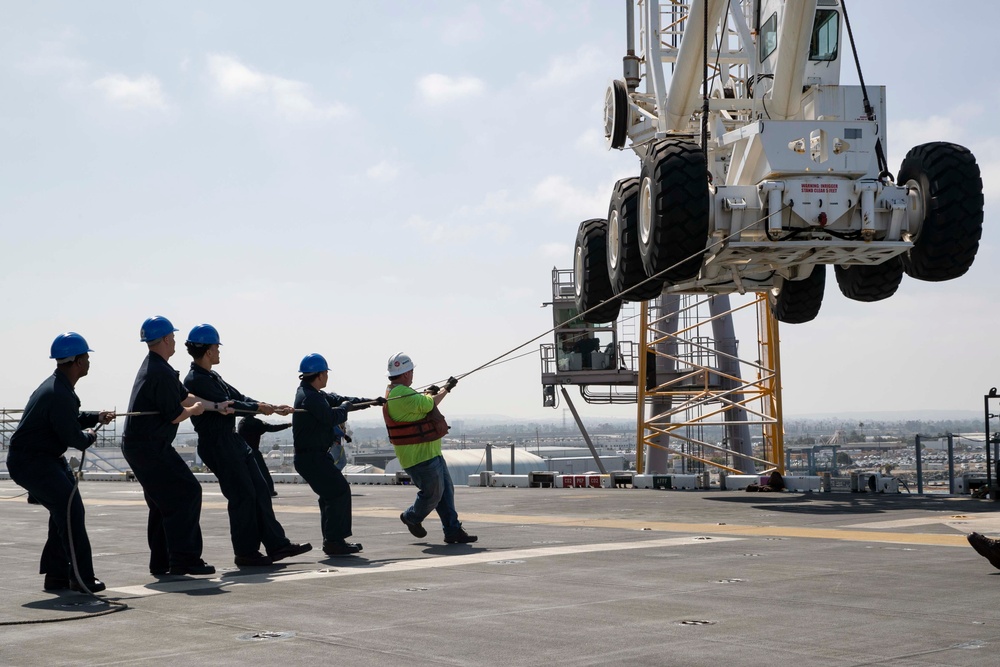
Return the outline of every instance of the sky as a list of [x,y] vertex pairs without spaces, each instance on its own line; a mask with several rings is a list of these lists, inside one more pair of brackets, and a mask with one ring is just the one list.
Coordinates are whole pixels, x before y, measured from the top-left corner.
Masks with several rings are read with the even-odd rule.
[[[386,360],[400,350],[414,357],[417,385],[467,373],[550,329],[551,269],[570,267],[578,222],[605,215],[613,184],[640,171],[634,152],[605,149],[602,100],[609,81],[620,76],[626,38],[623,2],[554,0],[303,2],[0,2],[0,369],[0,407],[19,408],[53,368],[48,349],[55,335],[71,329],[84,335],[93,349],[91,373],[76,386],[85,409],[126,409],[135,373],[146,352],[138,328],[152,314],[170,318],[182,342],[190,328],[205,321],[219,328],[223,344],[219,373],[248,396],[273,403],[292,402],[300,359],[312,351],[325,355],[332,368],[329,390],[366,398],[384,392]],[[939,139],[968,146],[982,169],[986,200],[984,232],[977,260],[965,277],[936,285],[906,278],[894,298],[869,305],[842,298],[830,270],[823,310],[812,323],[781,327],[784,414],[928,409],[979,410],[990,387],[1000,385],[995,291],[999,236],[993,215],[1000,203],[1000,132],[994,120],[1000,94],[991,69],[998,2],[966,0],[958,13],[929,0],[880,0],[848,3],[866,84],[887,86],[889,165],[895,172],[909,147]],[[562,410],[542,407],[538,352],[465,376],[442,408],[447,416],[502,415],[521,420],[560,419]],[[584,418],[630,417],[636,408],[582,405]],[[189,360],[181,345],[170,362],[185,373]],[[844,63],[843,83],[858,81],[852,63]],[[755,331],[737,331],[751,345]]]

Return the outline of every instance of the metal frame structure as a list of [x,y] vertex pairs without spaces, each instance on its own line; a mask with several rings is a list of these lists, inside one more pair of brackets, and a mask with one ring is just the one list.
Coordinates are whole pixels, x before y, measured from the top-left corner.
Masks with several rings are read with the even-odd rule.
[[8,448],[10,438],[20,421],[20,415],[23,413],[23,409],[12,409],[0,408],[0,445],[4,449]]
[[[552,301],[545,304],[553,307],[553,320],[556,343],[541,344],[542,386],[553,387],[557,385],[574,384],[584,387],[592,385],[626,388],[635,387],[637,380],[637,347],[634,341],[624,340],[621,335],[625,320],[620,319],[615,323],[597,325],[585,322],[578,318],[579,313],[574,306],[574,269],[552,269]],[[574,343],[584,338],[603,337],[596,359],[593,352],[573,352]],[[607,400],[591,400],[584,394],[588,402],[635,402],[635,393],[628,388],[618,401],[609,395]]]
[[1000,481],[1000,462],[997,462],[997,456],[991,457],[991,449],[996,448],[1000,443],[1000,433],[991,434],[990,422],[1000,416],[991,412],[991,403],[1000,400],[996,387],[992,387],[984,397],[984,410],[985,426],[984,428],[987,470],[987,486],[991,491],[994,500],[1000,500],[1000,494],[996,493],[993,483],[993,464],[995,461],[998,468],[996,476]]
[[[688,296],[683,298],[677,311],[650,313],[651,307],[645,302],[642,307],[642,336],[639,377],[655,377],[654,383],[640,383],[638,387],[639,413],[637,429],[637,470],[646,471],[646,448],[656,448],[695,462],[735,473],[746,472],[748,462],[783,471],[785,466],[780,391],[780,361],[778,353],[778,324],[771,314],[765,295],[755,295],[751,300],[714,317],[727,317],[744,310],[751,310],[756,315],[758,359],[751,361],[720,351],[719,345],[707,346],[703,327],[711,324],[712,317],[700,316],[708,301],[705,297]],[[708,442],[701,434],[709,427],[728,427],[740,425],[759,432],[762,444],[761,456],[751,456]],[[740,373],[720,371],[719,355],[738,365]],[[666,374],[649,368],[658,358],[674,369]],[[724,455],[727,462],[714,461],[705,454],[706,450]],[[744,370],[755,379],[743,380]],[[669,322],[680,322],[680,326],[664,326]]]
[[[696,466],[706,465],[736,473],[773,468],[785,471],[780,393],[780,362],[778,346],[778,323],[770,311],[766,295],[754,294],[738,307],[716,307],[729,302],[729,295],[670,295],[639,304],[638,324],[631,327],[632,317],[625,314],[613,323],[594,325],[578,320],[573,298],[574,270],[552,269],[552,302],[555,342],[540,345],[544,406],[556,407],[558,386],[586,441],[589,437],[564,387],[576,384],[587,403],[637,403],[637,470],[646,470],[646,447],[676,454]],[[737,312],[756,325],[755,359],[740,358],[732,322]],[[572,342],[599,334],[606,337],[602,350],[609,345],[615,350],[612,364],[603,350],[586,366],[580,352],[573,352]],[[719,338],[717,323],[726,321],[733,338],[728,344]],[[650,311],[670,298],[680,306],[651,316]],[[725,433],[723,447],[708,441],[707,432],[721,430]],[[751,455],[753,439],[762,441],[761,456]],[[715,453],[723,455],[724,463],[711,460]],[[734,446],[734,440],[742,440],[744,447]],[[594,391],[593,387],[607,387],[605,392]]]
[[[84,470],[113,471],[124,472],[121,468],[106,459],[100,452],[101,448],[108,447],[116,447],[121,443],[117,431],[117,423],[114,419],[107,425],[100,427],[97,431],[97,441],[87,449]],[[23,409],[16,409],[0,408],[0,447],[4,450],[9,449],[10,439],[17,427],[24,411]],[[67,452],[67,458],[75,456],[79,457],[80,453],[74,449]],[[6,463],[4,457],[4,468]]]

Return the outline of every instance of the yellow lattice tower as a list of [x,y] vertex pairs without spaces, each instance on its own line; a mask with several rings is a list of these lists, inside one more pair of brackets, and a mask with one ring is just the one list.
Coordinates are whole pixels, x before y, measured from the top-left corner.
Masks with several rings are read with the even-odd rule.
[[[638,392],[637,470],[644,471],[646,446],[662,449],[675,455],[735,473],[741,471],[726,463],[696,454],[695,450],[716,452],[727,460],[735,457],[748,460],[764,469],[784,469],[778,324],[772,315],[765,294],[759,294],[744,304],[708,318],[701,316],[700,309],[713,297],[684,297],[685,303],[675,312],[659,312],[651,318],[649,304],[642,303]],[[744,359],[722,352],[700,330],[714,318],[732,315],[743,310],[754,312],[757,329],[757,360]],[[699,437],[705,426],[726,427],[745,424],[751,433],[759,433],[762,443],[761,457],[741,454]],[[736,366],[736,372],[722,372],[714,361],[722,358]],[[673,371],[657,372],[649,366],[659,357]],[[646,406],[658,406],[655,411]]]

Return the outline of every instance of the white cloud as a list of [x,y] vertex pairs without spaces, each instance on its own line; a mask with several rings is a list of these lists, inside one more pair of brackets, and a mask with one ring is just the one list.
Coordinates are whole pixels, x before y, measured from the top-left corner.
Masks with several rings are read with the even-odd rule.
[[419,215],[413,215],[404,222],[404,227],[415,230],[419,234],[422,241],[437,244],[445,243],[462,244],[485,238],[494,242],[502,241],[509,237],[511,230],[508,225],[492,221],[470,222],[455,222],[450,218],[435,221],[431,221]]
[[93,82],[91,86],[104,94],[106,100],[115,105],[128,109],[152,109],[165,110],[168,105],[160,82],[158,78],[149,74],[143,74],[133,79],[121,74],[109,74]]
[[250,93],[262,93],[267,91],[267,84],[265,76],[254,71],[244,65],[234,58],[210,53],[207,58],[209,71],[222,94],[233,96]]
[[590,191],[573,185],[568,179],[562,176],[549,176],[540,182],[533,190],[532,195],[533,200],[538,204],[552,207],[560,218],[565,219],[580,220],[597,217],[602,217],[606,214],[610,189],[604,184]]
[[989,209],[996,205],[1000,204],[1000,138],[994,137],[992,138],[985,138],[970,147],[974,153],[981,171],[984,189],[984,195]]
[[950,141],[958,143],[963,143],[963,135],[965,131],[960,117],[948,116],[932,116],[927,118],[913,119],[905,119],[895,123],[890,121],[888,136],[890,148],[889,163],[898,167],[906,153],[913,147],[922,144],[935,141]]
[[574,147],[580,152],[588,156],[588,159],[600,159],[606,157],[608,151],[607,142],[601,129],[594,127],[590,127],[582,132],[574,142]]
[[395,179],[399,172],[399,166],[386,160],[384,160],[366,169],[366,175],[370,178],[382,182],[388,182]]
[[482,10],[478,7],[470,6],[463,9],[457,15],[450,12],[443,22],[439,26],[441,38],[444,43],[454,45],[474,43],[482,39],[486,33],[486,20],[483,15]]
[[[553,175],[544,179],[523,196],[512,196],[508,190],[499,190],[487,193],[477,202],[463,205],[443,214],[440,220],[433,222],[418,214],[412,215],[403,226],[419,231],[422,238],[436,242],[466,243],[485,238],[495,243],[509,239],[514,230],[523,228],[525,219],[549,219],[561,225],[568,222],[573,224],[572,230],[582,220],[606,215],[611,187],[604,183],[591,191],[576,186],[566,177]],[[564,244],[541,245],[541,255],[555,259],[564,259],[573,250]]]
[[348,108],[341,103],[324,104],[314,101],[310,86],[302,82],[259,72],[248,67],[232,56],[209,54],[207,57],[209,74],[219,93],[225,97],[259,99],[271,105],[278,114],[293,120],[300,119],[326,120],[342,117],[348,114]]
[[550,60],[547,68],[540,76],[529,79],[529,87],[536,89],[544,89],[574,87],[581,81],[588,79],[602,72],[608,72],[614,75],[614,70],[608,67],[608,62],[613,62],[605,52],[590,46],[581,46],[572,54],[564,54],[556,56]]
[[461,217],[492,215],[502,214],[507,215],[527,209],[528,202],[512,199],[507,189],[486,193],[481,202],[474,205],[462,205],[457,212]]
[[539,254],[544,258],[551,259],[554,261],[561,262],[565,261],[567,257],[571,257],[574,250],[573,246],[568,244],[554,243],[547,243],[539,246]]
[[19,68],[32,74],[51,75],[72,78],[80,75],[88,69],[89,63],[73,53],[79,40],[79,35],[75,29],[65,28],[50,38],[39,41],[35,53],[19,63]]
[[558,25],[562,17],[559,11],[553,8],[552,4],[541,0],[505,0],[499,4],[499,12],[515,23],[527,25],[540,32],[551,30],[554,25]]
[[983,135],[976,127],[976,123],[984,118],[984,108],[977,104],[968,104],[955,108],[949,115],[937,115],[919,119],[906,119],[896,123],[890,123],[889,136],[891,151],[888,158],[890,169],[896,169],[909,149],[920,144],[937,141],[947,141],[966,146],[972,150],[980,168],[987,202],[1000,202],[1000,138]]
[[501,300],[521,305],[525,303],[529,303],[537,296],[538,290],[534,288],[514,288],[504,285],[498,289],[497,294]]
[[460,100],[475,97],[485,92],[485,83],[476,77],[468,76],[451,77],[447,75],[434,73],[422,76],[417,82],[417,88],[419,96],[424,103],[432,105],[446,104]]

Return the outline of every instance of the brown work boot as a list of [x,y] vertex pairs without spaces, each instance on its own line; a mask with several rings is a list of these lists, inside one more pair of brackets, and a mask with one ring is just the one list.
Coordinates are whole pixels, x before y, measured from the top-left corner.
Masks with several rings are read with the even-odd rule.
[[992,539],[984,536],[976,532],[973,532],[967,536],[967,540],[977,553],[984,557],[996,568],[1000,570],[1000,540]]

